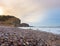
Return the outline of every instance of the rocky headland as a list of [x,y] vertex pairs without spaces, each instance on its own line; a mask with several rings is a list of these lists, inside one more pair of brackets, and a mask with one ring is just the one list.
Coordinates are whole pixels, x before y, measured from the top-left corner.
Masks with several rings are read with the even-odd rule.
[[0,26],[4,26],[17,27],[29,27],[29,24],[25,23],[21,23],[21,19],[18,18],[14,16],[6,15],[0,15]]

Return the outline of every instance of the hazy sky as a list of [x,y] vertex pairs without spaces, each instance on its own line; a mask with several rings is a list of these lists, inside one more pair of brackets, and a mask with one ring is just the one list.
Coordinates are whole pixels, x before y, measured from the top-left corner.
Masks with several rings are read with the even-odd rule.
[[52,26],[56,25],[60,25],[60,20],[59,22],[60,18],[60,0],[0,0],[0,7],[2,7],[4,12],[4,14],[14,15],[15,16],[21,19],[23,21],[21,22],[30,23],[28,24],[36,26],[47,25],[54,25]]

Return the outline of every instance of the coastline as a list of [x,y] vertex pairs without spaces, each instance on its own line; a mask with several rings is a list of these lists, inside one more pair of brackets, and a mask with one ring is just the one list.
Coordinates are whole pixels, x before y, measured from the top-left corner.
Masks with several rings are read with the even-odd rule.
[[[32,30],[32,29],[22,29],[17,27],[0,27],[0,37],[3,34],[4,35],[4,34],[8,34],[8,33],[10,34],[13,35],[13,36],[16,35],[18,37],[18,39],[21,39],[22,38],[22,39],[25,39],[26,41],[25,41],[26,44],[27,40],[33,42],[32,44],[38,42],[36,46],[40,46],[42,44],[42,45],[47,45],[48,46],[50,45],[50,46],[54,46],[55,45],[56,46],[56,45],[60,45],[60,35],[56,35],[52,33],[44,32],[43,31]],[[17,39],[15,39],[15,40],[14,39],[12,41],[14,40],[14,41],[17,40]],[[33,42],[34,40],[35,42]],[[3,33],[1,34],[1,33]],[[4,37],[4,36],[3,36]],[[8,36],[9,37],[9,36]],[[14,37],[13,38],[14,38]],[[16,37],[15,37],[16,38]]]

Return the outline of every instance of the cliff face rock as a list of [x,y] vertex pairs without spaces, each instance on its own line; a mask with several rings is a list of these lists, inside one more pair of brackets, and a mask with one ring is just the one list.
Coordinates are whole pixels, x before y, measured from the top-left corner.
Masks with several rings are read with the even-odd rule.
[[29,27],[29,24],[25,23],[21,23],[21,20],[20,19],[13,16],[7,15],[0,15],[0,26],[6,26],[19,27]]
[[1,16],[0,17],[0,26],[15,26],[13,27],[18,26],[19,26],[21,22],[21,20],[13,16],[8,16],[10,15],[5,16],[3,15]]

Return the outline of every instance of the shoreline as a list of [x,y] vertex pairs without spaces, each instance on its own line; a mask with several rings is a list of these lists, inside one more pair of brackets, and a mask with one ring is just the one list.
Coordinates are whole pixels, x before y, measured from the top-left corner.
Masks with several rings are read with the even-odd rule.
[[[22,44],[24,43],[25,45],[26,46],[26,42],[28,46],[29,46],[30,42],[27,41],[31,41],[31,45],[40,46],[42,44],[43,46],[47,45],[47,46],[56,46],[56,45],[60,45],[60,35],[56,35],[51,33],[43,32],[43,31],[32,30],[32,29],[21,29],[21,28],[17,28],[17,27],[0,27],[0,39],[2,35],[4,39],[6,38],[9,40],[10,43],[12,41],[14,43],[15,40],[17,42],[17,40],[21,40],[21,37],[23,41],[22,42],[24,42]],[[11,41],[10,41],[10,38],[13,38],[13,39],[11,39]],[[9,38],[9,37],[11,37]],[[33,42],[33,41],[35,41]],[[24,41],[25,40],[25,41]],[[19,43],[20,43],[20,42]],[[29,43],[29,44],[28,44]],[[35,44],[34,44],[35,43]]]

